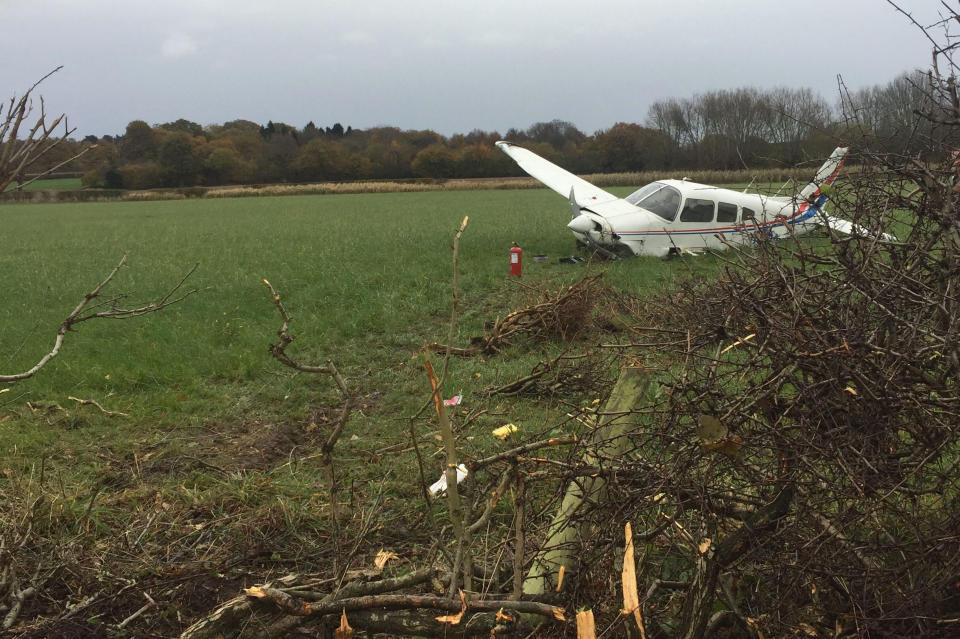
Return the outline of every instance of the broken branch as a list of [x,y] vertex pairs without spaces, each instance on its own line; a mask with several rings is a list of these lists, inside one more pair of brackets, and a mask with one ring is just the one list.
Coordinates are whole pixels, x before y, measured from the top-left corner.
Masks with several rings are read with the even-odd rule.
[[[394,610],[425,609],[459,612],[462,608],[461,600],[429,595],[373,595],[333,600],[328,602],[309,602],[290,595],[282,590],[269,587],[254,587],[246,590],[248,597],[271,603],[289,614],[300,616],[321,616],[339,613],[343,610],[347,611],[378,608]],[[476,612],[495,612],[500,609],[545,616],[560,621],[565,621],[563,609],[552,605],[531,601],[495,600],[475,600],[466,598],[467,611]]]
[[72,396],[68,396],[69,399],[76,402],[80,405],[92,405],[99,409],[104,414],[108,417],[127,416],[128,414],[116,411],[110,411],[105,408],[95,400],[77,398]]

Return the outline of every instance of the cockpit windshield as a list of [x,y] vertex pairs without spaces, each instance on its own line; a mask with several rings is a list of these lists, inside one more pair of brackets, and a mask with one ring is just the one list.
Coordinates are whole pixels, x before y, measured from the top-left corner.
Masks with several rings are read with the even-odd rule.
[[663,183],[653,182],[643,187],[627,197],[625,201],[650,211],[668,221],[673,221],[680,207],[681,195],[677,189]]

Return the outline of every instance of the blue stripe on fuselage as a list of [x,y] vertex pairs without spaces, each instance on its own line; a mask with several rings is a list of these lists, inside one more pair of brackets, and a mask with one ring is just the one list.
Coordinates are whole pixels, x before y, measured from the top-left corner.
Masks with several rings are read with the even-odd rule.
[[630,236],[645,235],[649,236],[664,235],[700,235],[709,236],[721,234],[750,233],[759,230],[768,230],[778,225],[793,225],[804,222],[814,217],[820,210],[820,206],[826,199],[825,195],[818,203],[810,206],[802,213],[791,218],[767,221],[762,224],[752,224],[734,228],[727,227],[722,229],[694,230],[690,231],[678,230],[624,231],[614,231],[618,236]]

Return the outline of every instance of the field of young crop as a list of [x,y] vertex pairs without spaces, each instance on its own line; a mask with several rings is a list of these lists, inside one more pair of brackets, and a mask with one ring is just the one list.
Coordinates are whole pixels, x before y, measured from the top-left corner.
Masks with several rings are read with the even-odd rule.
[[[425,343],[445,337],[450,300],[452,236],[463,215],[471,218],[461,244],[462,319],[458,341],[480,332],[484,321],[511,310],[509,299],[523,289],[506,278],[508,248],[516,240],[525,250],[524,282],[570,282],[584,273],[584,266],[555,263],[558,257],[574,252],[562,200],[543,190],[389,194],[157,202],[6,206],[2,208],[4,247],[0,260],[8,291],[0,310],[0,362],[4,373],[26,369],[51,347],[57,325],[128,251],[128,263],[101,297],[124,293],[121,306],[138,306],[164,293],[196,262],[200,265],[185,287],[202,289],[196,295],[158,314],[121,322],[88,322],[67,337],[62,354],[33,379],[15,386],[4,398],[8,411],[12,399],[58,401],[64,392],[111,399],[116,408],[139,418],[162,412],[223,416],[236,406],[237,397],[224,402],[225,389],[268,395],[257,400],[267,404],[303,385],[301,380],[277,381],[278,365],[265,351],[280,323],[262,278],[274,284],[295,317],[293,328],[307,357],[333,357],[342,367],[381,368],[377,355],[414,351]],[[639,290],[654,290],[688,270],[685,266],[644,259],[602,266],[615,284]],[[534,263],[533,254],[548,254],[548,263]],[[693,263],[715,262],[707,255]]]
[[[76,190],[82,188],[82,186],[80,178],[46,178],[32,182],[23,188],[31,191],[38,190]],[[16,189],[16,184],[9,185],[7,191],[11,191]]]
[[[42,496],[49,514],[43,543],[64,545],[63,563],[75,571],[59,585],[64,597],[74,596],[95,579],[116,585],[121,576],[149,581],[225,564],[223,582],[235,585],[275,571],[316,569],[330,558],[309,553],[331,534],[324,476],[311,461],[340,401],[330,378],[293,372],[267,353],[282,322],[262,279],[274,284],[293,317],[291,355],[310,365],[332,359],[361,400],[336,450],[347,507],[345,530],[360,530],[376,515],[377,523],[349,561],[364,565],[367,546],[423,547],[421,487],[409,425],[430,395],[419,352],[427,342],[446,342],[451,301],[451,241],[463,216],[470,218],[460,245],[460,304],[455,346],[465,346],[492,320],[530,302],[533,288],[556,288],[599,269],[610,285],[644,296],[692,273],[715,273],[722,262],[713,255],[668,262],[647,258],[593,265],[556,263],[574,251],[564,200],[545,190],[483,191],[0,206],[0,271],[5,275],[0,312],[0,374],[26,371],[52,347],[58,325],[128,251],[128,263],[102,293],[103,303],[122,293],[120,307],[139,306],[161,296],[196,263],[200,264],[184,287],[199,292],[158,313],[128,320],[89,320],[67,335],[61,353],[33,378],[8,387],[0,396],[0,498],[19,502]],[[525,344],[492,357],[453,358],[444,394],[464,393],[462,454],[481,457],[504,447],[490,432],[508,422],[518,424],[523,438],[562,431],[568,406],[556,401],[483,396],[483,389],[509,382],[564,349],[561,343]],[[174,632],[221,595],[193,594],[194,582],[180,581],[165,603],[183,614],[167,618],[166,632]],[[426,412],[413,424],[421,440],[430,482],[441,472],[435,421]],[[143,604],[135,598],[105,604],[92,625],[118,622]],[[520,282],[507,277],[508,251],[514,240],[524,248],[524,277]],[[40,598],[25,616],[55,609],[54,602]],[[117,417],[70,398],[95,400]],[[533,262],[534,254],[548,254],[549,262]],[[589,335],[577,348],[591,347]]]

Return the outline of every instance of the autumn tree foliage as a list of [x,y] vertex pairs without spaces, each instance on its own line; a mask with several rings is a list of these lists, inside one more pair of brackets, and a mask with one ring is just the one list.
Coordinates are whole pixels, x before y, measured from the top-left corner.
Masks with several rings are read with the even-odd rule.
[[[337,123],[328,126],[311,121],[302,127],[270,120],[264,126],[245,119],[205,126],[184,119],[152,125],[140,120],[131,121],[122,134],[95,139],[101,151],[65,169],[85,172],[84,183],[88,187],[139,188],[282,182],[348,181],[363,179],[433,179],[520,176],[524,173],[492,145],[501,138],[516,142],[580,174],[658,170],[769,168],[787,167],[824,156],[836,146],[836,140],[868,135],[895,145],[917,144],[907,126],[922,97],[923,73],[916,71],[897,76],[890,83],[851,91],[848,96],[861,115],[855,132],[841,105],[833,105],[810,89],[745,87],[655,101],[639,122],[619,122],[588,135],[572,123],[559,119],[535,123],[524,129],[511,128],[504,133],[478,130],[447,137],[431,130],[404,130],[386,125],[363,130]],[[65,141],[65,154],[78,142]]]

